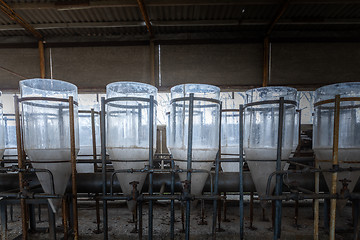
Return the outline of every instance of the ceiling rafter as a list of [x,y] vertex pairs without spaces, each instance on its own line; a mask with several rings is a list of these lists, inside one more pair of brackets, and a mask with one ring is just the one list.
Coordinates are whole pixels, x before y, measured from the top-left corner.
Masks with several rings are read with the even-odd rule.
[[144,0],[137,0],[138,5],[144,20],[149,33],[150,33],[150,35],[151,39],[154,35],[153,28],[152,30],[152,25],[149,18],[145,5],[143,1]]
[[20,16],[7,4],[2,0],[0,0],[0,10],[7,16],[11,19],[16,22],[20,25],[26,30],[32,34],[36,39],[41,40],[43,39],[43,37],[41,33],[39,32],[34,28],[25,20]]

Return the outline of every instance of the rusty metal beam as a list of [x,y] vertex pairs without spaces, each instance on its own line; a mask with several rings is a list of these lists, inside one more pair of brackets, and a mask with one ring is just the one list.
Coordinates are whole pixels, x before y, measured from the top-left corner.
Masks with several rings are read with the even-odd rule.
[[2,0],[0,0],[0,10],[11,19],[16,22],[20,25],[26,30],[32,34],[35,38],[39,40],[43,39],[43,37],[41,33],[40,33],[35,29],[26,21],[20,16],[8,5]]
[[144,20],[149,33],[150,33],[150,37],[153,37],[154,35],[151,23],[144,3],[143,0],[137,0],[138,5]]
[[270,35],[274,28],[277,23],[282,16],[285,12],[288,7],[290,0],[284,0],[279,9],[275,17],[270,24],[268,29],[266,33],[266,36],[270,36]]

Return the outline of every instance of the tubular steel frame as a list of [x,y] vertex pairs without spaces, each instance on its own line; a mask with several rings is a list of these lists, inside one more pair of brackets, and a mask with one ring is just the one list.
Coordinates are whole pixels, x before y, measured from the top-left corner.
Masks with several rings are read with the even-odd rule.
[[[213,99],[196,97],[191,93],[189,97],[176,98],[171,100],[171,104],[180,101],[189,101],[189,114],[188,137],[187,169],[176,169],[173,158],[171,161],[171,169],[167,170],[160,170],[161,173],[167,173],[171,174],[171,195],[154,195],[152,190],[153,180],[153,174],[159,172],[159,169],[154,169],[153,162],[153,126],[154,104],[157,104],[153,97],[148,98],[126,97],[118,97],[106,99],[102,96],[101,101],[100,123],[101,127],[101,142],[103,186],[103,194],[100,198],[103,202],[103,221],[104,239],[108,240],[108,225],[107,200],[136,200],[138,204],[139,224],[139,239],[142,239],[142,205],[143,201],[149,201],[149,228],[148,240],[153,239],[153,207],[152,200],[171,200],[170,238],[174,239],[175,235],[174,231],[175,213],[174,201],[177,200],[182,202],[186,201],[186,206],[185,239],[190,239],[190,202],[196,199],[213,200],[214,209],[213,210],[213,224],[212,229],[213,239],[216,239],[216,227],[217,201],[222,198],[217,192],[218,188],[219,170],[219,151],[215,160],[215,178],[214,189],[209,196],[205,195],[195,196],[190,194],[190,186],[184,189],[183,194],[175,194],[175,173],[183,172],[187,172],[187,177],[188,185],[190,185],[192,173],[201,172],[209,173],[212,182],[211,172],[199,169],[192,169],[191,165],[192,161],[193,120],[194,108],[194,101],[204,101],[218,104],[221,114],[221,101]],[[119,171],[114,171],[111,181],[111,192],[108,196],[106,173],[106,124],[105,120],[106,110],[106,104],[115,101],[144,101],[149,103],[150,111],[149,117],[150,122],[149,131],[149,166],[142,169],[126,169]],[[132,196],[114,195],[112,190],[113,176],[117,173],[123,173],[126,172],[143,172],[149,174],[149,194],[132,194]],[[221,117],[219,123],[219,140],[221,135]]]
[[[54,193],[54,181],[51,171],[44,169],[27,168],[25,161],[26,155],[24,145],[22,123],[20,116],[19,104],[23,102],[32,101],[48,101],[69,103],[70,139],[71,157],[72,181],[72,219],[74,239],[79,239],[78,227],[77,204],[76,172],[76,163],[75,140],[74,108],[74,105],[78,105],[78,103],[74,101],[72,95],[67,99],[62,98],[42,97],[27,97],[19,98],[18,96],[14,96],[16,130],[17,141],[18,161],[18,169],[20,192],[13,194],[4,194],[4,197],[15,199],[20,199],[22,222],[22,239],[27,240],[28,236],[28,226],[29,228],[27,204],[41,204],[48,203],[47,199],[56,198],[61,198],[63,197]],[[29,192],[25,186],[24,172],[38,172],[40,171],[46,172],[50,175],[50,179],[52,182],[52,194],[36,194]],[[49,207],[49,220],[50,236],[52,239],[56,239],[55,216]],[[64,239],[66,239],[69,232],[67,226],[64,226]],[[66,223],[67,216],[63,216],[63,223]],[[63,200],[63,208],[65,207],[67,201]],[[66,213],[63,209],[63,214]]]

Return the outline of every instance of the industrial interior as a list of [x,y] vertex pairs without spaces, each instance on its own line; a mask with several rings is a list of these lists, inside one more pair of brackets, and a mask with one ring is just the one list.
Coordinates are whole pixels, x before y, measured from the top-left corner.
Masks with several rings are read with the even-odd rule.
[[150,239],[359,239],[360,225],[360,78],[360,1],[350,0],[138,0],[0,0],[0,88],[1,94],[0,117],[0,235],[2,240],[9,239]]

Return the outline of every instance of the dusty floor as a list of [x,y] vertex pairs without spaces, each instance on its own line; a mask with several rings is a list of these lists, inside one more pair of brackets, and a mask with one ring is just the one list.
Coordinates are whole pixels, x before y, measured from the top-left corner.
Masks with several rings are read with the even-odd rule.
[[[282,230],[282,234],[281,239],[313,239],[313,224],[311,203],[300,203],[298,225],[295,227],[294,214],[294,204],[285,203],[283,207]],[[133,219],[124,202],[112,202],[109,207],[109,239],[138,239],[138,235],[130,232],[134,229],[134,224],[128,222]],[[271,221],[262,221],[262,211],[258,203],[255,202],[253,230],[249,229],[249,203],[245,203],[245,239],[272,239],[273,235],[271,227]],[[103,239],[103,235],[94,233],[96,226],[95,204],[88,202],[79,202],[79,221],[80,239],[94,240]],[[170,203],[161,202],[157,202],[154,208],[154,239],[169,239],[170,225]],[[191,212],[191,239],[211,239],[212,206],[210,203],[206,205],[206,217],[207,225],[197,225],[200,221],[200,207]],[[221,227],[224,231],[217,233],[217,239],[239,239],[239,225],[238,208],[234,202],[227,205],[227,218],[230,222],[221,222]],[[338,230],[337,239],[352,239],[351,220],[352,222],[352,210],[351,206],[345,206],[344,213],[338,220]],[[19,235],[21,231],[20,211],[18,206],[14,206],[13,222],[9,215],[8,232],[8,239],[12,239]],[[176,239],[184,239],[184,234],[180,231],[182,230],[180,204],[176,204],[176,218],[175,229]],[[143,214],[143,239],[147,239],[148,207],[144,205]],[[323,229],[322,212],[322,206],[320,206],[320,239],[326,239],[328,236]],[[31,233],[31,239],[49,239],[49,233]],[[58,235],[58,239],[62,239],[61,225],[61,216],[57,216]],[[47,217],[47,209],[45,205],[42,210],[42,220],[46,221]],[[47,223],[37,221],[37,227],[42,228],[46,227]],[[270,209],[265,213],[268,218],[272,215]]]

